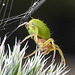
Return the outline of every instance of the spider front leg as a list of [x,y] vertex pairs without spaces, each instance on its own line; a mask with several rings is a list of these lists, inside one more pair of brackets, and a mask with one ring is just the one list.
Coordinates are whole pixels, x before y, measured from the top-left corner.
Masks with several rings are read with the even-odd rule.
[[[34,41],[37,42],[37,35],[35,34],[31,34],[33,35],[30,35],[26,37],[22,40],[20,44],[24,43],[23,42],[31,37],[34,37]],[[27,59],[26,58],[31,56],[40,50],[41,48],[40,47],[36,50],[35,50],[30,54],[24,57],[23,59]]]
[[28,39],[34,37],[34,40],[37,44],[37,41],[38,29],[37,27],[32,25],[27,22],[26,21],[26,25],[30,25],[34,27],[35,29],[35,33],[30,35],[29,35],[22,40],[20,44],[21,44]]
[[[35,38],[33,38],[36,43],[37,43],[37,41],[38,29],[36,26],[30,25],[34,27],[35,27],[35,33],[30,35],[29,35],[22,40],[20,44],[21,44],[28,39],[33,37]],[[32,53],[28,55],[23,58],[24,59],[30,56],[31,56],[41,49],[42,48],[38,48],[38,49],[33,51]],[[27,23],[27,24],[31,25],[28,23]]]
[[35,34],[32,34],[27,36],[19,43],[21,44],[28,39],[32,37],[35,37]]
[[33,55],[41,49],[42,48],[39,48],[35,50],[30,54],[24,57],[23,59],[27,59],[25,58],[29,57]]

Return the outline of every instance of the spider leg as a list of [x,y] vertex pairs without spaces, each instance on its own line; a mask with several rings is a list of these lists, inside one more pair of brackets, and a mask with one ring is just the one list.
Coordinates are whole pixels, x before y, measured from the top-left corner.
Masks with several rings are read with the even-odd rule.
[[61,58],[62,56],[61,63],[63,63],[63,61],[65,66],[66,62],[62,51],[59,47],[58,45],[54,45],[56,46],[56,51],[57,49],[59,51]]
[[[50,43],[51,42],[53,47],[54,53],[52,61],[53,62],[55,58],[56,50],[54,42],[55,41],[51,38],[49,39],[44,43],[43,47],[44,47]],[[50,52],[49,50],[48,53]]]
[[41,54],[44,55],[46,55],[50,52],[46,50],[46,51],[43,52],[43,50]]
[[[58,45],[55,44],[56,50],[58,50],[60,55],[62,59],[61,60],[61,66],[64,62],[64,67],[66,64],[65,59],[61,49],[60,49]],[[54,51],[53,47],[50,51]]]
[[[11,30],[11,34],[10,32],[6,33],[7,38],[8,38],[19,28],[25,25],[27,22],[24,22],[24,23],[15,28],[12,32]],[[9,33],[9,34],[8,35],[8,33]]]
[[35,34],[32,34],[27,36],[19,43],[21,44],[25,41],[31,37],[33,37],[34,36],[35,38]]
[[40,47],[32,52],[32,53],[24,57],[25,60],[26,58],[31,56],[37,52],[41,49],[42,49],[43,45],[43,43],[40,43]]
[[23,59],[27,59],[25,58],[29,57],[33,55],[41,49],[42,48],[37,48],[39,49],[35,50],[30,54],[24,57]]
[[35,26],[35,33],[30,35],[29,35],[22,40],[20,44],[21,44],[25,41],[31,37],[34,37],[34,40],[37,44],[37,41],[38,29],[35,25],[34,28]]
[[[25,41],[31,37],[31,38],[34,37],[34,41],[37,43],[37,41],[38,29],[36,26],[32,25],[34,28],[35,26],[35,33],[30,35],[29,35],[22,40],[20,44],[21,44]],[[30,54],[24,57],[24,59],[30,56],[31,56],[41,49],[41,47],[38,48],[38,49],[34,51]],[[29,24],[29,23],[28,22],[28,24]]]

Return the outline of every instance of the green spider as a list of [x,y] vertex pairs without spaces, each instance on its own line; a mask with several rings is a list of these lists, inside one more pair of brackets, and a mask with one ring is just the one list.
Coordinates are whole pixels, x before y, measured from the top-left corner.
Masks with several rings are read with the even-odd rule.
[[29,35],[22,40],[20,44],[24,43],[23,42],[31,37],[35,42],[37,44],[39,48],[36,50],[35,50],[30,54],[24,57],[24,59],[30,56],[31,56],[41,49],[41,53],[45,55],[51,52],[52,51],[54,51],[54,53],[52,61],[53,62],[55,57],[56,51],[57,50],[58,50],[62,59],[61,62],[63,62],[65,65],[65,59],[63,54],[61,50],[58,45],[53,42],[55,41],[51,38],[51,34],[49,28],[45,25],[46,24],[41,21],[42,20],[37,19],[33,19],[33,18],[28,22],[26,22],[20,25],[18,28],[24,25],[25,25],[25,26],[28,31]]

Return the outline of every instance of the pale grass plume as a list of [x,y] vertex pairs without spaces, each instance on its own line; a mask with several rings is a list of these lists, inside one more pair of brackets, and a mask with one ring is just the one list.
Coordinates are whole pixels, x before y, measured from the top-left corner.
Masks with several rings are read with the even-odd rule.
[[64,66],[60,67],[60,64],[56,64],[55,61],[49,65],[49,66],[44,69],[45,65],[49,62],[47,60],[51,58],[49,57],[47,58],[46,59],[44,55],[40,54],[40,51],[35,53],[35,54],[32,58],[28,57],[25,61],[23,65],[22,62],[22,61],[25,54],[25,50],[27,50],[28,46],[27,44],[29,43],[27,41],[25,45],[22,49],[22,51],[20,47],[21,47],[20,42],[19,40],[17,43],[17,37],[15,40],[15,44],[12,52],[11,49],[8,43],[8,54],[4,52],[5,50],[5,45],[4,44],[6,40],[6,36],[5,35],[3,42],[1,43],[0,50],[0,75],[66,75],[69,71],[70,70],[65,70],[65,72],[63,72],[64,68]]

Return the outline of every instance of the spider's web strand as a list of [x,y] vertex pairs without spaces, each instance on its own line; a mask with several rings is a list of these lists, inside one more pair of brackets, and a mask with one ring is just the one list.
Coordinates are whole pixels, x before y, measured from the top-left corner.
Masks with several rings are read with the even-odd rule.
[[9,21],[11,21],[15,19],[18,19],[19,17],[22,18],[21,16],[23,16],[27,13],[23,13],[21,14],[16,16],[8,17],[10,18],[5,18],[0,20],[1,22],[3,19],[4,22],[8,20]]
[[12,0],[9,12],[8,17],[9,19],[11,12],[14,0]]
[[[15,20],[5,25],[5,27],[11,25],[11,24],[19,21],[20,20]],[[0,27],[0,30],[4,30],[4,28],[2,27]],[[8,30],[6,27],[5,30]]]
[[9,1],[10,0],[7,0],[5,9],[3,17],[4,19],[6,12],[7,8]]
[[[10,8],[8,15],[8,19],[10,17],[12,7],[13,3],[14,0],[12,0],[10,7]],[[5,26],[8,21],[9,20],[7,20],[3,26],[4,29]]]
[[[16,16],[15,18],[15,16],[4,19],[3,20],[4,22],[8,20],[9,21],[10,21],[20,18],[24,18],[26,21],[28,19],[30,14],[32,14],[36,9],[37,11],[37,7],[38,8],[47,0],[42,0],[38,1],[38,0],[34,3],[33,4],[28,10],[27,12],[26,10],[26,12]],[[0,21],[2,21],[1,19]]]
[[[8,21],[14,20],[14,19],[23,18],[19,16],[22,16],[25,17],[25,15],[27,14],[27,12],[26,13],[22,13],[23,14],[17,15],[16,17],[14,16],[13,17],[5,18],[5,19],[0,20],[1,22],[2,20],[6,21],[7,19]],[[42,0],[42,1],[46,1],[46,0]],[[30,8],[33,8],[32,6]],[[35,3],[33,4],[34,5]],[[34,8],[36,8],[34,7]]]
[[[1,29],[13,23],[20,21],[21,17],[18,17],[16,20],[12,19],[14,20],[10,22],[8,21],[7,20],[8,23],[3,27],[4,26],[0,26],[0,30]],[[4,25],[6,22],[5,20]]]
[[[7,38],[9,38],[18,28],[19,27],[15,28],[12,32],[11,30],[11,34],[10,32],[6,33],[7,34]],[[8,33],[9,33],[9,34],[8,35]]]
[[0,0],[0,5],[2,1],[3,0]]
[[[34,13],[35,10],[37,10],[46,0],[41,0],[39,1],[37,0],[36,2],[33,3],[33,5],[26,12],[20,15],[18,15],[18,16],[14,17],[14,19],[12,17],[11,20],[9,19],[10,17],[8,17],[8,21],[7,20],[5,20],[5,23],[7,21],[8,22],[8,21],[12,21],[12,19],[14,20],[21,16],[20,16],[23,15],[23,17],[21,17],[21,19],[23,18],[26,20],[30,17],[31,14]],[[18,27],[15,28],[13,31],[11,31],[11,33],[9,32],[6,34],[8,39],[18,28],[19,27],[19,24]],[[4,18],[3,19],[4,19]],[[7,18],[6,19],[7,19]],[[3,20],[2,20],[3,21]],[[8,34],[9,33],[9,34]]]
[[[7,0],[6,5],[3,16],[3,19],[4,19],[6,12],[9,0]],[[0,24],[0,27],[3,22],[3,20],[2,20]]]
[[[0,9],[0,15],[4,6],[2,5]],[[2,4],[5,3],[5,0],[4,0]],[[0,3],[1,5],[1,1]]]
[[[0,22],[3,20],[5,24],[7,22],[5,21],[10,22],[10,20],[13,24],[13,20],[19,20],[23,17],[22,16],[26,15],[26,13],[22,13],[22,14],[15,16],[17,17],[14,16],[7,18],[0,20]],[[3,28],[3,26],[0,26],[0,28]],[[7,26],[6,24],[5,26]]]

